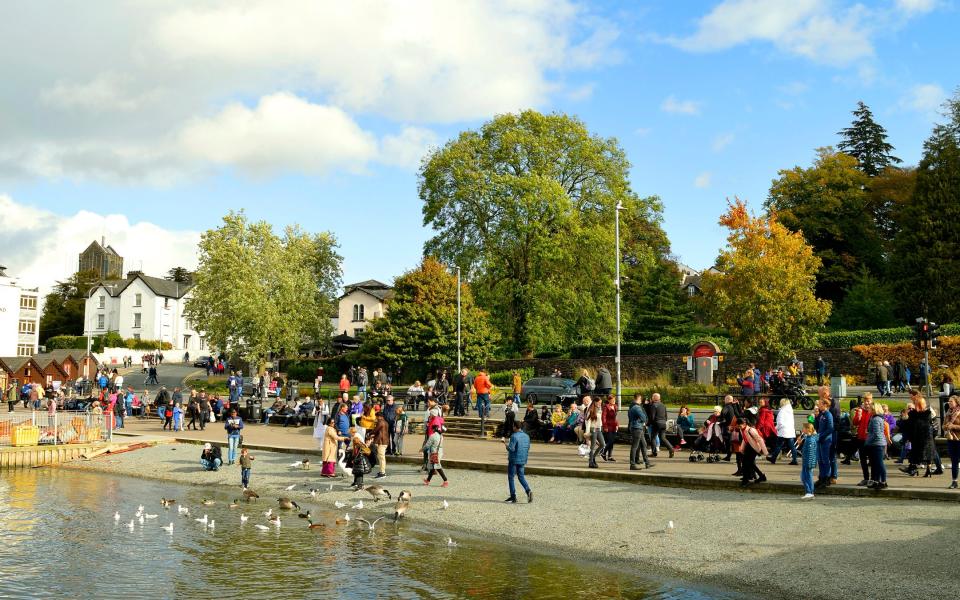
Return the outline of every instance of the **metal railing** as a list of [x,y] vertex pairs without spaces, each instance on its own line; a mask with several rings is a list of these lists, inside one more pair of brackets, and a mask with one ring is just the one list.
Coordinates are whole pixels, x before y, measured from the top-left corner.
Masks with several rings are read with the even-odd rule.
[[13,434],[16,427],[31,426],[39,429],[38,445],[52,445],[88,443],[111,440],[112,433],[108,421],[111,415],[95,414],[90,412],[62,411],[51,415],[46,412],[34,411],[30,413],[0,413],[0,446],[13,446]]

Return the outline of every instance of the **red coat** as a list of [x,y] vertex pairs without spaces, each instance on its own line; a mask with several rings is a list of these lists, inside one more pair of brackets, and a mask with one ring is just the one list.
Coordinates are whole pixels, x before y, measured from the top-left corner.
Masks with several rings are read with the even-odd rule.
[[776,436],[777,434],[773,412],[769,407],[764,406],[759,408],[758,421],[756,428],[760,435],[765,439]]
[[618,429],[618,413],[616,404],[608,404],[604,403],[602,410],[601,418],[602,430],[604,432],[616,432]]

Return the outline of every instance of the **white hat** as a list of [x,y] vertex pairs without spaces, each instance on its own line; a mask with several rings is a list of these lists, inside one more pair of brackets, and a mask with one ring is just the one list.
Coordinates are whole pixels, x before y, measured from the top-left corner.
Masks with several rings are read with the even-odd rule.
[[213,448],[212,447],[211,443],[205,443],[203,447],[205,450],[209,450]]

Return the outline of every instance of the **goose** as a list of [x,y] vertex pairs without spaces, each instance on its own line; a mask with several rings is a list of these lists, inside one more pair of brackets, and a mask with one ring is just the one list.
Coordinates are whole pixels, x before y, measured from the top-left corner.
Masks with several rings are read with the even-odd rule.
[[358,503],[352,506],[352,509],[357,510],[362,510],[364,507],[363,502],[361,499]]
[[167,508],[176,503],[176,500],[172,499],[167,499],[163,497],[160,500],[163,507]]
[[268,531],[271,529],[268,527],[260,524],[256,524],[255,527],[259,530],[264,531]]
[[308,529],[312,530],[319,529],[325,527],[325,524],[321,523],[315,523],[311,520],[308,519]]
[[254,499],[258,499],[259,495],[254,491],[244,487],[243,491],[243,495],[248,502]]
[[376,523],[385,518],[384,516],[380,516],[372,522],[366,520],[362,518],[357,519],[358,523],[359,522],[365,523],[370,531],[374,531]]
[[120,516],[119,512],[115,512],[114,517],[115,522],[119,522],[120,518]]
[[312,511],[308,510],[306,512],[302,512],[298,514],[298,517],[301,518],[307,519],[309,520],[311,516],[311,512]]
[[143,516],[147,519],[154,519],[158,517],[158,515],[156,514],[144,514]]
[[375,502],[378,502],[385,497],[388,499],[393,499],[389,491],[377,485],[368,486],[365,490],[372,496]]
[[162,526],[161,528],[166,531],[172,534],[174,526],[172,521],[168,526]]
[[398,496],[398,501],[402,501],[409,502],[412,498],[412,493],[408,490],[402,490]]
[[347,504],[341,501],[337,500],[334,504],[336,508],[340,509],[345,507],[348,505]]
[[240,520],[241,524],[246,523],[249,517],[243,514],[240,515]]
[[299,505],[294,501],[286,497],[282,497],[278,499],[279,508],[287,510],[295,508],[300,509]]
[[133,520],[131,520],[127,525],[130,531],[133,531],[135,527],[135,521]]
[[453,538],[449,537],[448,536],[447,545],[449,547],[455,547],[457,546],[457,542],[451,539]]
[[296,486],[296,484],[292,484],[284,488],[286,490],[284,491],[289,491],[293,490]]
[[228,508],[234,509],[235,508],[239,507],[238,499],[234,499],[231,503],[228,504]]
[[394,522],[396,522],[404,516],[410,504],[409,500],[399,499],[396,504],[394,514]]
[[202,518],[196,518],[195,521],[201,523],[205,525],[208,521],[208,517],[205,513]]
[[205,505],[206,506],[210,506],[215,504],[214,500],[207,499],[205,498],[201,500],[201,504]]

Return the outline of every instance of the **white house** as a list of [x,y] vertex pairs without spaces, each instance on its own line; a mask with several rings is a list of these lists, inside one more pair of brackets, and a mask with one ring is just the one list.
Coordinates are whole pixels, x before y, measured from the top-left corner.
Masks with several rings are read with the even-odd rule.
[[386,311],[386,303],[393,295],[393,290],[391,286],[375,280],[368,280],[345,286],[345,292],[339,299],[339,307],[335,332],[339,335],[346,335],[356,338],[370,325],[371,321],[384,315]]
[[186,301],[191,297],[190,290],[192,285],[149,276],[135,271],[129,272],[126,279],[101,281],[91,289],[85,304],[85,331],[98,335],[115,330],[121,337],[169,342],[174,349],[198,354],[207,349],[205,341],[184,316]]
[[6,275],[5,267],[0,266],[0,356],[33,356],[38,350],[39,325],[38,289],[22,287],[16,278]]

